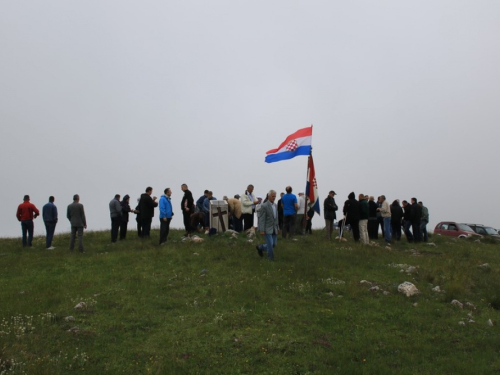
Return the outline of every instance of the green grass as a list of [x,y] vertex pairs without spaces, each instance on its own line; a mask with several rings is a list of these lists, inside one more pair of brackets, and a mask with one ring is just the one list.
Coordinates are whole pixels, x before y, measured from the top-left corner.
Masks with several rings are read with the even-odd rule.
[[[402,241],[387,249],[382,243],[376,247],[364,247],[360,244],[328,242],[320,231],[292,242],[279,239],[275,263],[259,258],[253,244],[242,234],[237,240],[225,235],[214,236],[199,244],[180,242],[181,232],[172,230],[167,246],[157,246],[158,233],[153,231],[151,241],[140,241],[131,231],[128,240],[110,246],[108,232],[88,232],[84,236],[85,254],[71,253],[67,250],[69,235],[55,236],[54,251],[44,251],[44,238],[37,238],[33,249],[22,249],[20,239],[1,239],[0,245],[0,374],[66,374],[74,372],[96,374],[487,374],[500,371],[499,311],[500,307],[500,244],[486,241],[479,243],[433,236],[436,247],[423,244],[413,245]],[[397,291],[398,284],[408,280],[418,287],[420,294],[408,298]],[[418,272],[410,275],[390,264],[405,264],[417,267]],[[372,291],[360,280],[367,280],[382,290]],[[449,303],[455,298],[464,304],[463,310]],[[75,311],[74,306],[83,300],[88,306]],[[438,294],[431,289],[438,285],[447,292]],[[71,315],[76,321],[65,321]],[[491,267],[480,268],[487,262]]]

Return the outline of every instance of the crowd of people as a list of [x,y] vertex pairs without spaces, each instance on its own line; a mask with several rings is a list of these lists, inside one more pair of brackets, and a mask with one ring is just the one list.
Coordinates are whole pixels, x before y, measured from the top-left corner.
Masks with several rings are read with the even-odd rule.
[[[354,192],[351,192],[344,204],[343,209],[344,218],[339,222],[339,227],[343,228],[348,224],[352,232],[355,242],[360,241],[367,244],[372,240],[378,239],[379,227],[381,228],[382,236],[388,245],[392,242],[401,240],[402,230],[409,242],[428,242],[427,225],[429,222],[429,213],[428,208],[423,205],[423,202],[417,202],[417,198],[411,198],[410,203],[403,199],[401,207],[398,199],[394,200],[391,205],[384,195],[378,196],[376,203],[373,196],[359,194],[357,201]],[[335,203],[334,198],[335,192],[331,191],[324,203],[327,228],[332,228],[333,224],[327,219],[327,212],[329,212],[329,219],[335,218],[335,212],[338,208]],[[332,229],[326,231],[330,239]]]
[[[250,184],[242,195],[237,194],[232,198],[222,197],[227,204],[229,228],[237,232],[247,231],[255,227],[254,218],[256,212],[258,218],[257,229],[264,237],[266,242],[256,247],[260,257],[266,251],[268,260],[274,260],[274,248],[277,244],[277,236],[281,230],[283,239],[292,239],[294,235],[312,234],[312,219],[315,213],[314,209],[302,191],[295,195],[291,186],[287,186],[276,204],[277,192],[271,189],[264,199],[254,196],[254,186]],[[390,205],[384,195],[378,197],[376,203],[373,196],[358,194],[358,201],[353,191],[343,205],[343,217],[337,224],[341,238],[347,229],[352,231],[354,241],[368,244],[372,240],[378,239],[380,226],[382,232],[382,236],[387,243],[400,240],[403,232],[409,242],[428,241],[426,226],[429,221],[429,213],[427,208],[414,197],[411,202],[395,200]],[[167,244],[171,221],[174,215],[171,199],[172,192],[171,188],[166,188],[159,200],[153,194],[153,187],[147,187],[138,200],[135,208],[130,207],[130,195],[125,195],[122,200],[120,194],[116,194],[109,204],[111,224],[111,243],[126,239],[129,219],[131,213],[136,215],[137,235],[141,238],[150,238],[151,226],[158,206],[160,227],[159,245]],[[193,195],[186,184],[181,184],[183,195],[180,206],[183,218],[185,237],[189,237],[195,232],[210,233],[210,201],[217,200],[212,191],[207,190],[195,201]],[[67,209],[67,217],[71,225],[71,232],[69,248],[73,252],[77,237],[79,252],[84,252],[83,241],[83,232],[87,227],[84,208],[80,202],[80,197],[76,194]],[[41,213],[30,201],[29,195],[25,195],[23,202],[18,207],[16,215],[21,224],[23,246],[32,247],[34,227],[33,222]],[[46,230],[46,249],[53,250],[52,242],[58,218],[58,212],[55,203],[55,197],[51,196],[48,203],[43,206],[42,215]],[[335,199],[336,193],[332,190],[323,202],[326,236],[331,241],[338,209]]]

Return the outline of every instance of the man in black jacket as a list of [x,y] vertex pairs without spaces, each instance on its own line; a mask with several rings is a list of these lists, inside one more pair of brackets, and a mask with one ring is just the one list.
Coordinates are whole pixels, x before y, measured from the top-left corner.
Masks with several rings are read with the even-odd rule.
[[378,207],[374,200],[374,196],[370,196],[368,204],[369,208],[368,230],[369,239],[378,239],[378,227],[379,225],[377,215],[377,209]]
[[413,242],[413,235],[411,231],[411,225],[412,227],[411,218],[411,207],[409,203],[405,200],[403,200],[402,203],[404,211],[403,220],[403,221],[404,232],[408,242]]
[[150,234],[152,218],[154,217],[154,208],[158,206],[158,202],[156,202],[157,197],[155,196],[151,197],[153,191],[153,187],[147,187],[145,191],[141,196],[139,203],[139,209],[141,217],[142,225],[142,238],[149,238]]
[[191,215],[194,213],[195,209],[194,203],[194,199],[192,194],[188,188],[187,184],[181,184],[181,188],[184,193],[181,203],[181,208],[183,215],[183,220],[186,232],[185,237],[189,237],[192,231],[191,222]]
[[333,231],[334,223],[336,216],[336,211],[338,210],[338,206],[336,204],[334,197],[337,194],[332,190],[324,201],[324,215],[326,227],[326,231],[327,239],[331,241],[331,235]]
[[343,212],[346,218],[346,224],[350,225],[353,233],[353,237],[356,243],[360,238],[359,225],[360,213],[359,202],[355,198],[355,193],[351,192],[348,196],[349,199],[344,204]]
[[420,230],[421,219],[422,215],[422,209],[417,203],[417,199],[412,197],[411,202],[412,202],[411,209],[411,221],[414,239],[414,242],[421,242],[422,240],[422,234]]

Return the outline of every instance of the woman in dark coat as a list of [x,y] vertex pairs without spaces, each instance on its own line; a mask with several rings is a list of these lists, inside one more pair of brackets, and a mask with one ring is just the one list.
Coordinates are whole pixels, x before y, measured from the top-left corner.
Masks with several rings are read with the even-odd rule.
[[391,212],[391,223],[393,238],[398,241],[401,239],[401,231],[402,225],[403,211],[402,207],[400,205],[398,200],[396,200],[391,204],[390,208]]
[[129,203],[130,199],[130,195],[125,195],[120,203],[122,208],[122,212],[120,226],[120,240],[122,240],[126,239],[127,229],[129,218],[129,213],[131,212],[135,212],[135,211],[131,209]]

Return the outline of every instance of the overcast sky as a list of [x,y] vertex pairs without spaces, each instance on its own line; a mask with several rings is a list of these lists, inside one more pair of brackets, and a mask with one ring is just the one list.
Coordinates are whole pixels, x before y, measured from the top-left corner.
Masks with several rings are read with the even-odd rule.
[[[0,160],[1,176],[0,193],[4,198],[3,214],[0,218],[0,237],[21,236],[20,226],[14,215],[25,193],[40,210],[53,194],[61,216],[55,233],[70,231],[65,213],[74,193],[79,193],[86,210],[89,231],[110,228],[108,203],[116,193],[131,195],[133,203],[149,185],[159,198],[165,187],[173,188],[174,227],[182,227],[180,184],[187,183],[196,199],[208,188],[218,197],[243,193],[248,183],[254,184],[257,196],[292,185],[296,193],[305,188],[307,157],[270,164],[264,163],[265,151],[277,147],[290,133],[313,124],[313,153],[321,202],[332,188],[340,207],[350,192],[387,196],[388,200],[418,198],[429,208],[432,228],[439,221],[477,222],[500,228],[498,160],[500,128],[500,6],[499,0],[399,1],[290,1],[38,1],[0,1],[0,117],[1,135]],[[44,234],[43,220],[35,220],[35,234]],[[315,217],[314,227],[323,227],[323,217]]]

